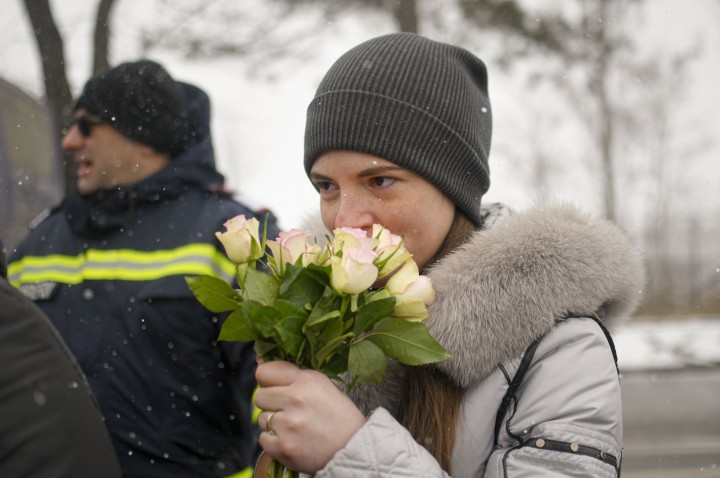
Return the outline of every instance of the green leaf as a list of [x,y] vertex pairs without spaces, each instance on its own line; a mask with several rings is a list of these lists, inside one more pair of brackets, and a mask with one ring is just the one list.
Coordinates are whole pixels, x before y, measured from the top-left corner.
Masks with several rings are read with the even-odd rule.
[[286,352],[284,358],[291,361],[297,362],[305,337],[303,333],[303,328],[308,316],[308,312],[302,307],[296,304],[278,298],[275,305],[279,312],[281,318],[279,322],[275,325],[275,329],[279,347]]
[[240,306],[241,299],[237,292],[227,283],[223,280],[209,275],[201,275],[199,276],[186,276],[185,278],[187,283],[197,299],[203,306],[212,312],[218,313],[233,310]]
[[337,319],[331,319],[319,327],[305,328],[304,332],[311,346],[310,355],[311,353],[311,367],[319,371],[320,362],[318,358],[319,351],[342,335],[343,335],[343,329],[342,322]]
[[304,316],[292,315],[290,316],[284,316],[275,326],[275,330],[279,339],[279,347],[285,351],[289,355],[288,359],[292,360],[297,356],[299,352],[305,337],[302,330],[306,319]]
[[314,264],[309,264],[305,269],[306,273],[311,277],[321,284],[325,286],[330,286],[331,266],[321,266]]
[[323,373],[332,379],[339,380],[341,375],[348,371],[348,348],[341,348],[334,353],[323,367]]
[[401,362],[410,365],[418,365],[436,362],[450,358],[450,356],[444,349],[429,333],[425,325],[421,323],[411,322],[394,318],[387,318],[380,320],[366,338],[382,349],[385,354],[396,359]]
[[336,337],[324,345],[316,354],[315,359],[319,366],[321,366],[325,363],[327,358],[332,355],[334,351],[342,345],[344,341],[355,336],[353,333],[348,333],[343,335]]
[[383,287],[377,290],[366,292],[366,301],[368,302],[382,300],[391,297],[395,297],[385,288]]
[[387,366],[387,360],[383,351],[376,345],[368,340],[361,340],[352,344],[349,348],[348,369],[358,383],[379,383],[381,382]]
[[245,278],[244,289],[247,295],[248,300],[256,301],[264,305],[270,306],[274,304],[278,294],[279,285],[275,279],[270,274],[249,268]]
[[237,309],[227,317],[222,326],[219,336],[219,340],[230,341],[252,341],[256,339],[256,336],[253,329],[249,325],[246,320],[242,309]]
[[279,293],[280,297],[284,299],[303,306],[308,303],[313,304],[319,301],[322,296],[326,286],[322,282],[318,280],[317,271],[312,271],[295,265],[287,264],[285,276],[280,286]]
[[270,306],[264,305],[259,302],[253,301],[245,301],[242,305],[243,313],[248,323],[255,331],[257,336],[257,340],[261,340],[272,339],[275,325],[279,321],[280,317],[279,311],[275,308]]
[[385,299],[369,302],[358,309],[353,330],[357,336],[364,332],[369,330],[380,320],[392,316],[394,311],[396,301],[395,297],[390,297]]
[[254,349],[257,355],[265,358],[268,360],[274,359],[274,355],[269,352],[276,349],[278,347],[273,343],[259,340],[254,342]]
[[313,317],[312,314],[305,324],[304,331],[311,327],[316,326],[331,319],[340,317],[340,310],[332,310],[324,314],[317,316],[317,315]]
[[326,314],[331,314],[339,317],[340,315],[339,309],[341,308],[342,299],[339,297],[334,297],[332,293],[331,293],[316,302],[315,302],[309,316],[305,331],[307,332],[307,327],[315,325],[323,322],[329,318]]
[[298,316],[307,317],[308,313],[305,308],[294,303],[282,299],[278,299],[275,303],[275,306],[278,310],[281,316]]

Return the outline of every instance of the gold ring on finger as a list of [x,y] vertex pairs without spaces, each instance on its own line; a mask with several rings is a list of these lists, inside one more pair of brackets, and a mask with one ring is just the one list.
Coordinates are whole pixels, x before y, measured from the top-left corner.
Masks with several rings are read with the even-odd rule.
[[267,432],[271,435],[276,435],[276,431],[272,429],[271,424],[272,419],[277,411],[273,411],[269,413],[266,423],[266,427],[265,428]]

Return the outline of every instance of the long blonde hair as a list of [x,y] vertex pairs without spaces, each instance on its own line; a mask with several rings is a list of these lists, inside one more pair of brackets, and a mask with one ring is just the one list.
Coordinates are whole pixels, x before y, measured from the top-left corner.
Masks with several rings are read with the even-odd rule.
[[[399,403],[403,404],[399,412],[398,419],[410,432],[414,439],[432,454],[446,472],[451,473],[451,459],[463,390],[445,375],[433,367],[425,366],[413,367],[407,366]],[[467,241],[477,228],[466,216],[456,209],[452,225],[443,243],[430,264],[440,259]]]

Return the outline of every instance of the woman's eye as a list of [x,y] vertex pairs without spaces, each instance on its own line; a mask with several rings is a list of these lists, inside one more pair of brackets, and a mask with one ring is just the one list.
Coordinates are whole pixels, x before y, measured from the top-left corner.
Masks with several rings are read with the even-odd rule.
[[373,177],[372,179],[371,177],[371,182],[374,187],[386,187],[391,185],[396,181],[394,178],[386,177]]
[[321,193],[326,192],[331,192],[335,190],[335,188],[334,184],[328,181],[317,181],[316,180],[315,185]]

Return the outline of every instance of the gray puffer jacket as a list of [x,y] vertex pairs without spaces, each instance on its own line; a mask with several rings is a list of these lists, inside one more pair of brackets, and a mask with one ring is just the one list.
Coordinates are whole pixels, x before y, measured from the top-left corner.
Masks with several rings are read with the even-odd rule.
[[[432,267],[429,274],[438,295],[426,323],[433,336],[446,348],[453,358],[436,366],[464,388],[452,462],[453,477],[505,477],[534,476],[617,477],[622,453],[622,420],[620,387],[613,350],[603,328],[595,319],[600,313],[606,325],[633,311],[639,301],[643,278],[642,259],[623,233],[608,221],[592,218],[569,206],[539,208],[507,217],[506,210],[496,206],[486,210],[485,230],[479,231],[465,245]],[[447,475],[432,456],[392,417],[402,405],[398,401],[404,368],[393,363],[381,385],[357,387],[350,395],[362,411],[369,415],[367,422],[316,477],[434,477]],[[524,355],[534,342],[537,347],[528,359],[526,372],[510,401],[495,444],[496,414]]]

